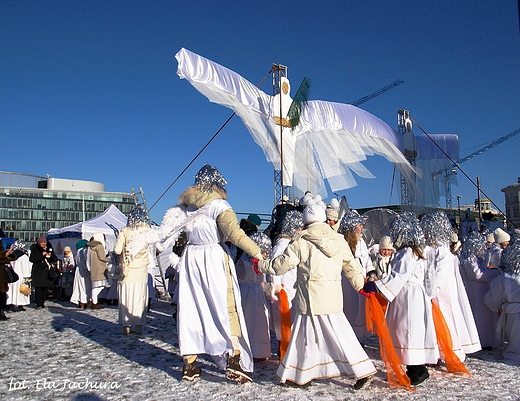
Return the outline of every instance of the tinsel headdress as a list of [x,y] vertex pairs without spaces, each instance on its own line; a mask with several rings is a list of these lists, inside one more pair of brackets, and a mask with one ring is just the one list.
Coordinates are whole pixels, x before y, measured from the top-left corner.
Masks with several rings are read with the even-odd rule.
[[303,215],[300,211],[296,210],[290,210],[286,215],[282,223],[282,226],[280,234],[292,237],[297,230],[302,229],[304,225],[303,220]]
[[424,235],[429,245],[438,244],[438,243],[447,244],[451,243],[451,236],[454,231],[447,215],[444,211],[435,211],[425,215],[420,222]]
[[250,237],[260,248],[262,254],[266,254],[269,256],[271,252],[272,246],[271,240],[270,239],[266,234],[257,232],[257,233],[252,234]]
[[475,255],[477,257],[482,257],[487,249],[486,244],[486,237],[479,233],[475,232],[471,232],[465,240],[463,244],[462,252],[461,257],[464,259],[468,258],[472,255]]
[[396,249],[400,249],[404,246],[410,246],[415,245],[422,249],[425,245],[425,240],[423,232],[419,222],[412,212],[403,212],[390,223],[389,232],[391,238]]
[[194,186],[195,186],[204,192],[211,192],[214,186],[226,194],[226,188],[227,182],[217,168],[209,165],[205,164],[198,172],[195,177],[195,181]]
[[144,225],[148,225],[148,215],[141,205],[137,205],[132,208],[128,215],[127,222],[127,227],[134,229]]
[[508,273],[512,275],[516,276],[520,275],[520,241],[515,241],[511,246],[511,244],[504,249],[501,254],[500,260],[499,267],[504,273]]
[[351,209],[344,215],[341,221],[338,229],[338,233],[343,234],[354,231],[356,226],[360,224],[365,226],[366,219],[359,214],[355,209]]

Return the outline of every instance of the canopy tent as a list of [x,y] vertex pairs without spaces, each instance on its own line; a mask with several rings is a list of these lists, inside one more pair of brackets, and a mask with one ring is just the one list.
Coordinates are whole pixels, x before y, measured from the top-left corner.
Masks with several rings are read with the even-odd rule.
[[70,246],[75,254],[75,245],[79,240],[84,239],[88,240],[96,233],[102,233],[105,235],[106,249],[108,251],[113,249],[117,237],[121,229],[127,225],[127,218],[115,205],[111,205],[101,214],[89,220],[65,227],[61,228],[53,228],[48,231],[47,238],[51,243],[57,255],[62,255],[64,246]]

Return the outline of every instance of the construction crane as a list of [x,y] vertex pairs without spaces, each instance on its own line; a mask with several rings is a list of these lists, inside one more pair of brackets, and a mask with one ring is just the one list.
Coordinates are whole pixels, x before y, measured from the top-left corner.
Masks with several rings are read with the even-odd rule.
[[386,92],[403,83],[404,83],[404,81],[400,79],[397,80],[373,93],[357,100],[349,103],[350,104],[357,107],[362,104]]
[[481,154],[514,137],[520,133],[520,128],[494,141],[480,149],[463,158],[454,164],[449,168],[445,170],[439,170],[432,174],[434,178],[438,175],[444,172],[445,176],[445,187],[446,205],[446,209],[451,209],[452,205],[451,200],[452,199],[451,192],[451,176],[455,175],[457,172],[456,168],[458,168],[460,164],[473,158]]

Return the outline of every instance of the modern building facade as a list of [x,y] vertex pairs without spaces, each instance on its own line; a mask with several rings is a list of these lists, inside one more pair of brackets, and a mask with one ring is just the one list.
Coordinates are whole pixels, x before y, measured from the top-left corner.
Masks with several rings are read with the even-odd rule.
[[513,231],[516,227],[520,227],[520,177],[518,177],[518,183],[510,185],[500,190],[505,193],[505,202],[506,212],[508,219],[507,225],[507,229]]
[[105,185],[97,182],[39,176],[9,172],[0,172],[0,226],[6,237],[17,238],[29,243],[44,235],[52,228],[61,228],[91,219],[101,213],[113,204],[123,213],[127,214],[136,203],[136,194],[132,193],[110,192],[105,192]]

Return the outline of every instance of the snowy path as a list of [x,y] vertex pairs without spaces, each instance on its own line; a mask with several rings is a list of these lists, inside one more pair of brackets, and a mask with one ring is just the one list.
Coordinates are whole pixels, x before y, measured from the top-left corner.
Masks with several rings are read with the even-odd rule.
[[374,400],[516,400],[520,399],[520,364],[502,359],[498,351],[482,351],[466,361],[466,365],[472,374],[471,378],[453,376],[445,371],[430,370],[430,379],[414,392],[389,387],[379,355],[377,337],[369,337],[366,349],[379,371],[369,388],[356,392],[352,388],[353,378],[344,376],[326,380],[315,381],[309,389],[288,388],[281,386],[275,374],[278,363],[275,359],[255,364],[254,383],[243,386],[228,382],[209,357],[200,360],[202,371],[201,379],[191,383],[181,382],[182,358],[179,356],[174,323],[171,317],[171,307],[168,302],[160,301],[153,304],[152,310],[148,315],[148,324],[140,335],[123,336],[117,321],[117,307],[108,307],[102,310],[81,310],[67,302],[47,302],[46,310],[36,310],[31,306],[24,312],[8,313],[10,320],[0,323],[3,339],[0,351],[0,399],[11,400],[225,400],[336,400],[341,399]]

